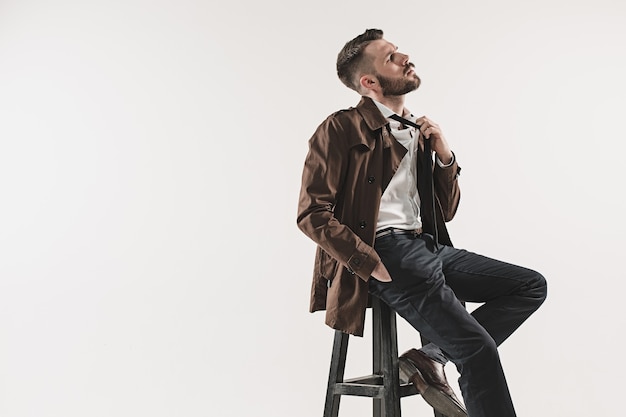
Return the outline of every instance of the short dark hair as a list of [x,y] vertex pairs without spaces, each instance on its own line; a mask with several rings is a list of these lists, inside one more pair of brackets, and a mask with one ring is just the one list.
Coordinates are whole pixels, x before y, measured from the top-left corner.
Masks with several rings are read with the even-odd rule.
[[371,42],[375,40],[382,39],[383,35],[383,31],[379,29],[367,29],[366,31],[346,43],[339,53],[337,59],[337,75],[344,85],[358,92],[359,85],[355,77],[357,73],[367,69],[371,61],[365,59],[363,52],[364,48]]

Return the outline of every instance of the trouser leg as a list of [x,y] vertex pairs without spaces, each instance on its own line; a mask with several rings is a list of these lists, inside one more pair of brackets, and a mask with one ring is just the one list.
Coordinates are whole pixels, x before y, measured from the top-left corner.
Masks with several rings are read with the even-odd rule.
[[442,262],[436,254],[429,250],[424,240],[411,238],[406,236],[389,236],[376,241],[376,249],[392,277],[393,282],[383,283],[373,280],[370,284],[371,292],[390,306],[428,339],[443,349],[448,357],[455,363],[460,373],[459,383],[469,415],[473,417],[514,417],[515,413],[499,358],[495,341],[487,331],[464,307],[458,300],[453,290],[446,284]]
[[547,293],[547,284],[545,278],[537,272],[532,270],[479,255],[463,250],[444,246],[436,253],[442,262],[446,283],[451,287],[459,299],[469,302],[485,303],[472,312],[473,317],[483,326],[492,337],[498,346],[508,338],[530,315],[536,311],[545,300]]
[[[459,299],[469,302],[485,303],[472,312],[472,316],[485,328],[498,346],[508,338],[530,315],[535,312],[544,301],[547,294],[547,286],[546,281],[542,275],[532,270],[493,259],[462,250],[445,246],[440,246],[436,256],[441,260],[446,283],[454,292]],[[424,347],[423,351],[432,358],[445,364],[445,356],[435,345],[431,344]]]

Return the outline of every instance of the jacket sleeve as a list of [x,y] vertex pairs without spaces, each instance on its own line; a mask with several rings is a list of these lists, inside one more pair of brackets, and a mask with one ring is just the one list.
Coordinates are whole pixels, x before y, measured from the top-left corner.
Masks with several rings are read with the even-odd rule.
[[454,161],[450,166],[442,167],[438,164],[434,164],[434,173],[433,173],[435,193],[441,205],[443,212],[443,217],[446,222],[451,221],[455,215],[460,201],[460,190],[458,182],[458,179],[461,169],[458,165],[456,160],[456,156],[454,156]]
[[309,150],[305,160],[299,199],[297,222],[299,229],[325,251],[364,281],[368,281],[372,271],[380,261],[378,254],[346,225],[341,223],[334,215],[334,209],[341,194],[348,166],[350,149],[346,136],[345,128],[335,117],[331,116],[319,126],[309,142]]

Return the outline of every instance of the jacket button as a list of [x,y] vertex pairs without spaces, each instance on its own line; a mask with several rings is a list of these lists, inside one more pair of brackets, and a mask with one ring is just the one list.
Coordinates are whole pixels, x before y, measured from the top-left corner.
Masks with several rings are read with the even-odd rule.
[[369,184],[371,184],[375,182],[375,177],[373,176],[369,176],[367,180]]
[[360,260],[361,259],[358,258],[354,259],[353,263],[358,266],[359,264],[360,266]]
[[359,225],[360,228],[363,229],[367,226],[367,222],[363,221],[361,221]]

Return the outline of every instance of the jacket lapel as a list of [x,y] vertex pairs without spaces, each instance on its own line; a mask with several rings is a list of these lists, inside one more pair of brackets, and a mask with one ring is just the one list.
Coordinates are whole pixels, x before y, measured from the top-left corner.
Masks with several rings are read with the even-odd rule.
[[[370,97],[362,97],[356,108],[359,113],[370,130],[374,132],[378,131],[382,139],[384,159],[383,160],[383,192],[400,165],[400,163],[407,152],[406,148],[396,140],[390,132],[388,121],[378,109]],[[367,145],[372,149],[375,147]]]

